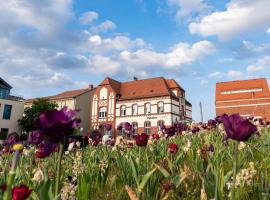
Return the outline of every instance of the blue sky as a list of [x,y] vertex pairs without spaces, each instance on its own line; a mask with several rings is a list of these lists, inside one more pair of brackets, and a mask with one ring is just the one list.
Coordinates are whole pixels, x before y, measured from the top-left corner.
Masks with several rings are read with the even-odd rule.
[[270,23],[269,0],[148,0],[47,0],[41,3],[35,0],[9,0],[0,4],[0,75],[13,86],[13,93],[21,95],[25,98],[52,95],[65,90],[81,88],[89,84],[98,85],[106,76],[110,76],[120,81],[129,81],[135,76],[140,79],[157,76],[176,79],[186,90],[186,95],[193,105],[193,116],[195,120],[199,120],[199,101],[202,101],[205,119],[214,117],[215,82],[261,77],[270,78]]

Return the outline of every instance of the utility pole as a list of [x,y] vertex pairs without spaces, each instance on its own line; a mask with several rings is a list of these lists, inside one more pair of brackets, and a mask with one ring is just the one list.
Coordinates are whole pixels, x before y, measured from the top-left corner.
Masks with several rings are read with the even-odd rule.
[[201,100],[199,104],[200,109],[201,121],[202,123],[203,121],[203,116],[202,105]]

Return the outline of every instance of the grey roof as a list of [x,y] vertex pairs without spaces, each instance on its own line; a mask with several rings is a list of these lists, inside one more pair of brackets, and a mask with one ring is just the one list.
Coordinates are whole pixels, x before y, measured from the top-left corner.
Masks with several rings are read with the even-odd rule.
[[2,88],[6,88],[10,89],[13,87],[9,85],[5,80],[0,77],[0,87]]

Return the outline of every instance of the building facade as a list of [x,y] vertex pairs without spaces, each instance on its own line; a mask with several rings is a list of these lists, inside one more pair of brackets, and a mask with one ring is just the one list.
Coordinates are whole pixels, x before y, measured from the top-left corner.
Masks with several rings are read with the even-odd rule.
[[[120,82],[107,77],[97,88],[93,96],[92,102],[91,125],[92,129],[98,129],[106,124],[111,124],[113,128],[113,132],[116,133],[117,126],[128,122],[133,125],[136,134],[144,132],[147,133],[155,133],[160,129],[161,123],[168,127],[177,120],[185,120],[191,117],[191,113],[187,117],[186,108],[185,90],[173,79],[166,79],[162,77],[140,80],[135,79],[135,80],[127,82]],[[192,112],[190,108],[188,112]]]
[[21,130],[18,124],[18,118],[19,120],[22,116],[24,109],[24,102],[22,98],[10,95],[10,92],[12,88],[10,85],[1,78],[0,79],[0,139],[5,139],[8,134],[14,132],[18,133],[19,135],[21,132]]
[[186,99],[186,120],[191,122],[192,120],[192,104],[188,101]]
[[[89,88],[74,90],[66,91],[59,94],[53,96],[43,97],[41,98],[44,98],[49,99],[51,103],[52,102],[56,103],[58,105],[58,109],[60,109],[66,106],[70,109],[74,110],[77,109],[81,111],[76,115],[76,116],[82,120],[80,126],[84,130],[82,131],[86,132],[90,131],[91,103],[89,102],[92,98],[93,95],[95,91],[95,89],[92,84],[91,86],[90,84]],[[29,99],[25,101],[25,107],[29,107],[32,105],[33,101],[37,99],[37,98],[33,99]]]
[[257,118],[265,118],[270,120],[270,93],[267,81],[264,77],[259,79],[255,79],[245,80],[226,82],[220,82],[216,84],[216,115],[221,115],[225,113],[229,114],[238,113],[244,117],[253,116]]

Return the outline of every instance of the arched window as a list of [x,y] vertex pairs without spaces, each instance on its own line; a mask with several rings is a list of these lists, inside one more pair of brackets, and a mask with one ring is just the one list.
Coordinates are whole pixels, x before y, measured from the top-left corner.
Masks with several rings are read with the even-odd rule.
[[138,123],[137,122],[133,122],[132,125],[134,130],[134,134],[137,135],[138,133]]
[[150,103],[146,103],[145,106],[145,114],[150,114],[151,112],[151,104]]
[[150,121],[146,121],[144,124],[145,133],[148,134],[152,133],[151,132],[151,122]]
[[132,107],[132,115],[138,115],[138,105],[137,104],[133,104]]
[[99,111],[99,118],[106,118],[107,114],[107,108],[105,107],[101,107]]
[[158,129],[158,131],[161,131],[161,126],[165,124],[163,120],[159,120],[157,123]]
[[123,104],[120,108],[120,116],[126,116],[126,106],[124,105]]
[[164,113],[164,104],[161,100],[161,102],[158,102],[157,107],[158,114]]

